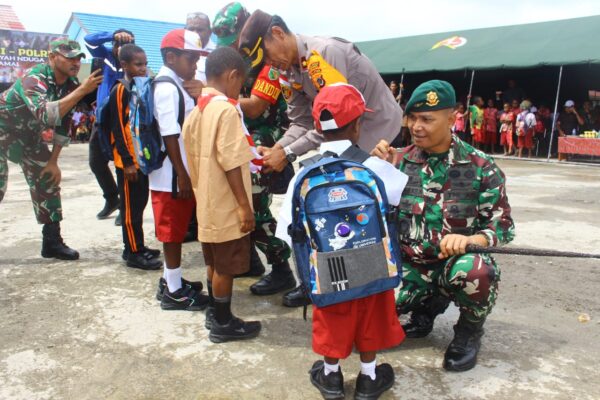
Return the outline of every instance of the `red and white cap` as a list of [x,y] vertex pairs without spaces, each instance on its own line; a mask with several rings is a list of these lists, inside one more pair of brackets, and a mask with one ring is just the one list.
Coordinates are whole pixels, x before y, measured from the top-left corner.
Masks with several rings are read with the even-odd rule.
[[202,44],[200,36],[195,32],[181,28],[182,29],[176,29],[169,32],[164,36],[161,42],[160,49],[169,48],[173,48],[183,50],[198,51],[202,51]]
[[[322,88],[314,99],[312,113],[315,125],[320,131],[327,131],[342,128],[360,116],[365,112],[373,112],[373,110],[367,108],[365,102],[364,98],[360,91],[352,85],[344,83],[336,83]],[[322,112],[326,109],[333,118],[323,119]]]

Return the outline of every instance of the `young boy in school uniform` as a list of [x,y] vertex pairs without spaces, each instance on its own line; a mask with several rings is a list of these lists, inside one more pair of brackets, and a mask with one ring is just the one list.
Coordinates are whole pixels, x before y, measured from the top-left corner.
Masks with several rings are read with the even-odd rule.
[[147,270],[154,270],[160,268],[159,251],[149,249],[144,245],[143,214],[148,201],[148,177],[140,171],[134,152],[132,137],[129,121],[129,107],[131,84],[134,77],[146,77],[147,59],[143,49],[133,44],[127,44],[120,49],[119,60],[124,72],[124,79],[118,82],[111,90],[109,99],[110,121],[112,140],[114,144],[113,155],[116,172],[120,203],[120,209],[123,219],[121,224],[124,246],[123,257],[129,267]]
[[183,280],[181,264],[182,246],[195,205],[181,133],[183,121],[195,106],[194,100],[184,88],[183,83],[193,80],[196,69],[196,65],[202,49],[199,34],[183,29],[176,29],[166,33],[161,42],[161,53],[164,64],[155,78],[154,89],[154,114],[167,156],[161,168],[152,172],[149,177],[156,236],[159,241],[163,243],[164,261],[163,276],[159,280],[156,298],[161,301],[161,309],[166,310],[179,310],[196,311],[206,309],[209,297],[201,293],[202,283]]
[[256,226],[252,207],[250,165],[259,163],[257,150],[252,151],[251,137],[245,134],[243,126],[243,116],[237,100],[246,77],[246,66],[240,55],[233,49],[226,47],[214,50],[206,59],[207,88],[203,89],[197,105],[188,117],[184,125],[183,134],[193,190],[197,200],[198,234],[207,267],[207,284],[210,302],[206,318],[206,327],[210,329],[209,339],[214,343],[254,338],[259,334],[262,325],[257,321],[246,322],[234,316],[231,311],[233,280],[236,275],[248,271],[251,243],[249,234]]
[[[376,365],[376,352],[399,345],[404,339],[405,335],[399,323],[395,309],[394,291],[390,290],[374,295],[324,307],[313,306],[313,325],[312,346],[315,353],[322,355],[324,359],[315,362],[309,373],[311,382],[326,399],[344,398],[343,376],[339,364],[339,360],[349,357],[354,346],[360,352],[361,370],[357,378],[355,399],[376,399],[384,392],[392,387],[394,382],[394,371],[388,363]],[[323,87],[314,100],[312,113],[316,129],[324,136],[325,140],[320,147],[320,153],[333,152],[339,155],[351,146],[356,145],[360,136],[360,118],[365,111],[372,112],[366,106],[362,94],[353,86],[346,84],[337,84]],[[408,177],[388,163],[375,157],[371,157],[363,163],[383,180],[390,205],[398,205]],[[287,227],[292,219],[292,208],[291,203],[295,182],[294,178],[290,184],[280,212],[278,229],[276,235],[290,244],[291,240],[287,232]]]

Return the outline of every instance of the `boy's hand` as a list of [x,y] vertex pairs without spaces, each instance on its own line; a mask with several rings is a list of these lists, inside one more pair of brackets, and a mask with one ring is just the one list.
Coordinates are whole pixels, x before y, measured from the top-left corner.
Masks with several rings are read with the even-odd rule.
[[393,163],[396,152],[396,149],[390,146],[388,142],[382,139],[371,152],[371,156],[379,158],[390,163]]
[[190,199],[193,195],[193,191],[190,176],[186,173],[177,176],[178,186],[178,192],[177,197],[181,199]]
[[184,81],[182,85],[184,88],[192,98],[196,99],[197,98],[201,95],[202,90],[205,86],[200,80],[192,79],[194,80]]
[[138,174],[135,165],[131,165],[124,168],[124,175],[126,180],[130,182],[137,182],[138,178]]
[[253,231],[255,228],[255,220],[253,211],[249,205],[243,205],[245,206],[240,206],[237,210],[239,218],[240,218],[241,228],[240,228],[243,233],[247,233]]

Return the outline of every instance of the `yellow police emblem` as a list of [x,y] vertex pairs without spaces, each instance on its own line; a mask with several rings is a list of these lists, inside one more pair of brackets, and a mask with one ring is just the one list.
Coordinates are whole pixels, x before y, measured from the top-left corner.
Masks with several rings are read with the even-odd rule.
[[426,105],[430,107],[431,107],[435,106],[439,104],[439,99],[437,93],[433,91],[431,91],[427,93],[426,100]]

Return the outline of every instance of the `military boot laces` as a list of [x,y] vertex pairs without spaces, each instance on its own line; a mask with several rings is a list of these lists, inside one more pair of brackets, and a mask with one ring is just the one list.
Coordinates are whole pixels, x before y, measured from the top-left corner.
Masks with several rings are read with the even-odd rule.
[[60,226],[59,222],[53,222],[48,224],[44,224],[42,232],[43,234],[43,239],[41,255],[45,258],[55,258],[63,260],[75,260],[79,259],[79,253],[75,250],[68,247],[64,242],[60,232]]
[[447,370],[458,372],[470,370],[476,365],[477,357],[481,343],[481,338],[484,333],[483,326],[485,319],[477,322],[471,322],[461,314],[457,323],[454,327],[455,334],[454,338],[448,347],[445,354],[443,367]]

